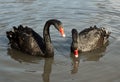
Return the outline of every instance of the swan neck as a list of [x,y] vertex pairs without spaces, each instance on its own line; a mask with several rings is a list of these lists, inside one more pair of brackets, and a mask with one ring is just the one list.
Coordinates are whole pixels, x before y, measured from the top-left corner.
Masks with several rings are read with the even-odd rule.
[[51,44],[51,40],[49,30],[50,24],[46,23],[44,27],[43,34],[43,38],[45,43],[50,42]]
[[[47,55],[53,55],[54,54],[53,50],[54,52],[53,47],[51,43],[50,32],[49,33],[50,29],[49,31],[51,25],[55,25],[54,26],[56,25],[54,24],[49,21],[47,22],[46,23],[44,27],[43,33],[43,37],[45,46],[45,50]],[[48,52],[49,52],[49,53],[48,54]]]

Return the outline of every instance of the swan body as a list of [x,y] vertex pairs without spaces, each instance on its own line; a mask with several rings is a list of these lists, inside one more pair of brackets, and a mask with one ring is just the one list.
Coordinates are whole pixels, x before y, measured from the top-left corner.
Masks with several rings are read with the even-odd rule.
[[62,26],[62,25],[61,21],[55,19],[52,19],[48,20],[45,24],[43,31],[43,38],[31,28],[27,26],[23,27],[25,26],[20,25],[17,27],[14,26],[13,29],[13,31],[7,31],[6,33],[8,40],[9,38],[9,43],[11,47],[11,48],[16,49],[31,55],[37,56],[41,55],[40,56],[50,57],[54,56],[54,51],[51,40],[49,31],[50,25],[54,25],[55,28],[60,32],[63,37],[65,37],[64,30]]
[[108,42],[108,37],[109,39],[110,32],[108,31],[104,28],[103,27],[99,28],[95,26],[93,27],[87,28],[82,31],[79,33],[78,33],[76,29],[72,29],[72,41],[71,48],[71,52],[74,52],[74,56],[76,53],[76,57],[78,57],[78,51],[84,52],[93,50],[99,48],[104,45]]

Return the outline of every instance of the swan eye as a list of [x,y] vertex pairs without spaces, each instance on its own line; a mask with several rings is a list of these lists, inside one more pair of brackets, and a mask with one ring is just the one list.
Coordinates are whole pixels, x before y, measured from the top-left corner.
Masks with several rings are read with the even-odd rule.
[[61,27],[60,26],[59,32],[61,33],[62,37],[65,37],[64,29]]

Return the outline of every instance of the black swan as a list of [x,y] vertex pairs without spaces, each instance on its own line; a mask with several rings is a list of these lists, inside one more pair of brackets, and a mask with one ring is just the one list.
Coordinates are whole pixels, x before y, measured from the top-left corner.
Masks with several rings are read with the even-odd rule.
[[19,25],[18,28],[14,26],[13,29],[13,31],[7,31],[6,33],[8,40],[9,38],[9,43],[11,47],[11,48],[19,50],[26,53],[30,55],[39,56],[49,57],[53,57],[54,56],[54,52],[50,36],[49,29],[50,25],[54,25],[55,28],[60,32],[63,37],[65,37],[64,29],[63,29],[61,21],[55,19],[51,19],[47,21],[44,27],[43,32],[43,38],[37,33],[32,29],[27,26],[23,27],[22,25]]
[[75,57],[78,57],[79,52],[85,52],[97,49],[104,45],[108,42],[108,37],[109,39],[110,32],[108,31],[104,28],[103,27],[99,28],[95,26],[93,27],[87,28],[82,31],[78,34],[78,33],[76,29],[72,29],[72,39],[71,48],[71,52],[74,53]]

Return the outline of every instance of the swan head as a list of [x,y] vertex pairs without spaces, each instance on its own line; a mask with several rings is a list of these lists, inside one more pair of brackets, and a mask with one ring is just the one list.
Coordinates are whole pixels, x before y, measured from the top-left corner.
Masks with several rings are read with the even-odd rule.
[[51,24],[55,26],[55,28],[59,31],[63,38],[64,37],[66,36],[64,30],[63,25],[62,27],[62,22],[59,20],[55,19],[51,19],[49,20],[45,23],[49,23],[49,26]]
[[73,42],[78,43],[79,39],[78,31],[76,29],[72,29],[71,34],[72,32],[72,38]]
[[72,46],[71,44],[72,51],[76,59],[77,58],[78,58],[79,53],[78,52],[78,48],[79,38],[78,31],[76,29],[72,29],[71,33],[72,31]]

